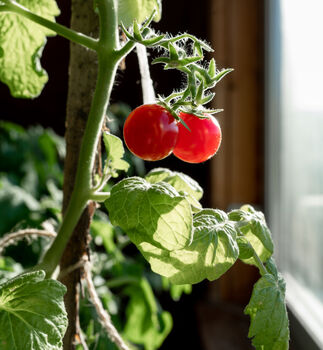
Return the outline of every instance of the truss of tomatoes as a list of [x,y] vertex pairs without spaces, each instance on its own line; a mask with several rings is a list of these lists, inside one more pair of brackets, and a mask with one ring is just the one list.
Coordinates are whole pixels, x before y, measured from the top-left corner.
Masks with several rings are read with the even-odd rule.
[[181,123],[175,120],[169,111],[162,106],[157,104],[146,104],[138,107],[132,111],[125,121],[123,133],[125,142],[130,151],[137,156],[142,159],[150,161],[155,161],[163,159],[172,153],[178,158],[186,162],[193,163],[200,163],[205,161],[215,155],[219,148],[221,141],[221,129],[217,120],[211,115],[205,115],[206,118],[201,119],[194,115],[182,112],[178,115],[185,123],[190,130],[189,130]]

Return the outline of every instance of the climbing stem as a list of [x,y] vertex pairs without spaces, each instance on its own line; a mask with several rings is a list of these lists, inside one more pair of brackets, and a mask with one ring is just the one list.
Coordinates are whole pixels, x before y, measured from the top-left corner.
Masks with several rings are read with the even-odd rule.
[[97,5],[99,10],[100,22],[100,38],[98,42],[98,77],[89,115],[84,134],[81,147],[73,192],[59,231],[56,238],[44,256],[40,264],[35,268],[44,269],[48,277],[52,275],[58,264],[67,243],[70,238],[79,219],[88,202],[93,199],[98,199],[93,197],[92,174],[97,146],[101,133],[106,111],[120,58],[116,50],[118,44],[117,27],[116,0],[97,0]]

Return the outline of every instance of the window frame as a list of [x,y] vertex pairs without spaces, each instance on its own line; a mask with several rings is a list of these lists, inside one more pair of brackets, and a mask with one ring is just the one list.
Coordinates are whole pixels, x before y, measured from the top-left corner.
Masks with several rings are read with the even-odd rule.
[[[265,210],[269,225],[273,233],[279,235],[281,230],[282,184],[280,177],[282,172],[280,158],[279,156],[280,152],[282,132],[280,126],[281,95],[279,78],[281,58],[279,54],[281,47],[280,34],[280,9],[279,2],[282,0],[266,0],[265,10],[266,14],[265,19],[265,82],[265,158]],[[293,348],[298,349],[316,350],[323,349],[323,304],[309,290],[304,287],[288,272],[282,270],[286,283],[286,300],[290,315],[291,331],[291,344]],[[284,253],[283,248],[276,244],[276,257]]]

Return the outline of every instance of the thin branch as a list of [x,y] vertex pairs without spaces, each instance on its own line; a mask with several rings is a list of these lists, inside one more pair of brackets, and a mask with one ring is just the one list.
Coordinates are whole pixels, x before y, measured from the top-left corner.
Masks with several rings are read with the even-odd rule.
[[76,270],[76,269],[83,268],[87,260],[87,257],[83,257],[80,261],[76,262],[76,263],[69,266],[65,269],[61,270],[57,278],[59,281],[67,275]]
[[81,330],[80,331],[79,333],[80,343],[83,348],[83,350],[89,350],[89,349],[85,341],[84,336]]
[[16,242],[25,238],[34,236],[43,237],[55,238],[56,237],[56,233],[45,230],[33,229],[25,229],[9,233],[3,236],[0,240],[0,255],[4,249],[8,246]]
[[104,308],[98,295],[95,289],[93,281],[91,275],[91,265],[89,261],[87,261],[84,266],[84,277],[86,281],[91,300],[101,321],[102,324],[107,332],[108,335],[113,342],[117,345],[119,349],[124,350],[130,350],[123,340],[118,332],[112,323],[110,316]]

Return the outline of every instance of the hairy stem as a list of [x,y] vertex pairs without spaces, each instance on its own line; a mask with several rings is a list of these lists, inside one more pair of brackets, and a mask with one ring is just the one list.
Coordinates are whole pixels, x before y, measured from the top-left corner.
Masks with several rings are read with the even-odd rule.
[[97,3],[99,11],[100,23],[100,36],[98,50],[98,77],[89,115],[86,126],[81,147],[73,192],[56,239],[44,256],[42,261],[38,267],[44,269],[48,277],[52,275],[60,260],[65,247],[71,236],[74,228],[92,195],[92,171],[94,164],[97,146],[105,116],[106,110],[114,81],[119,61],[119,56],[116,52],[116,47],[118,46],[116,4],[116,0],[98,0]]

